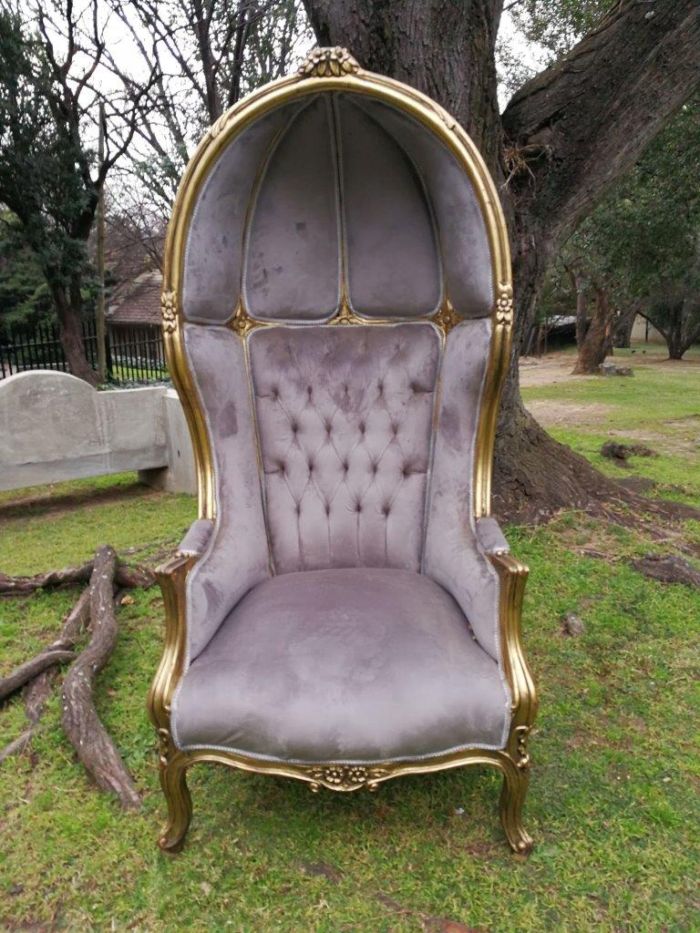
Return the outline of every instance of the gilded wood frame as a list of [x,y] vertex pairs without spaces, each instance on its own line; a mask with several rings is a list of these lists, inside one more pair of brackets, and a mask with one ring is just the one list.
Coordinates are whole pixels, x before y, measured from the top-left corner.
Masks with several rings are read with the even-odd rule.
[[[490,514],[492,459],[500,392],[509,361],[513,316],[511,274],[507,232],[494,184],[474,144],[453,118],[426,96],[391,79],[362,71],[344,49],[314,50],[297,74],[272,83],[249,96],[221,117],[206,134],[183,176],[170,222],[166,246],[162,303],[164,337],[170,371],[185,411],[194,445],[198,485],[200,518],[215,519],[214,472],[206,425],[183,348],[181,295],[186,237],[198,191],[224,147],[249,124],[278,105],[321,91],[346,91],[374,96],[419,120],[449,148],[470,178],[480,202],[491,249],[495,300],[492,316],[492,338],[476,441],[473,512],[476,518]],[[148,707],[159,738],[161,783],[168,806],[168,821],[158,842],[163,851],[175,852],[182,846],[191,816],[191,801],[186,783],[186,770],[197,762],[215,762],[243,770],[295,778],[307,782],[314,793],[322,787],[338,791],[375,790],[389,778],[475,764],[499,768],[504,777],[500,808],[503,829],[514,852],[529,853],[533,842],[522,826],[522,807],[528,787],[530,760],[526,745],[536,712],[536,691],[522,651],[520,632],[521,608],[528,569],[509,554],[489,554],[500,581],[499,628],[504,671],[512,696],[512,718],[508,740],[503,750],[467,749],[426,759],[361,766],[327,763],[300,765],[267,762],[214,749],[180,750],[173,743],[170,727],[171,698],[184,668],[186,652],[186,579],[198,557],[177,554],[157,571],[165,602],[166,631],[163,655],[149,694]],[[331,325],[398,323],[358,318],[344,299]],[[243,340],[259,322],[251,318],[240,304],[229,325]],[[458,320],[448,301],[430,319],[445,334]]]

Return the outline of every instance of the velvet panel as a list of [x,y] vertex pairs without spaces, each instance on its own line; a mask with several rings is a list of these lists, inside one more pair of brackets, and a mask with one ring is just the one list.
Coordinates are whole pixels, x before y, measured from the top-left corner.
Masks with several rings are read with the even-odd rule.
[[342,203],[345,240],[347,289],[351,307],[365,317],[402,317],[427,316],[436,311],[442,300],[442,274],[433,217],[427,195],[417,171],[403,150],[380,124],[355,105],[350,98],[340,96],[336,103],[340,154]]
[[482,211],[473,187],[455,158],[443,144],[417,124],[412,118],[381,102],[367,98],[357,98],[357,106],[361,107],[379,123],[409,155],[420,174],[434,212],[439,240],[445,288],[453,306],[460,316],[470,318],[486,316],[492,312],[494,296],[491,252]]
[[491,322],[487,319],[462,322],[449,333],[443,360],[441,394],[428,505],[423,570],[452,594],[468,619],[481,646],[494,658],[500,658],[498,639],[498,577],[477,537],[474,521],[473,482],[474,452],[477,426],[491,334]]
[[204,553],[187,577],[188,655],[193,659],[203,649],[228,613],[249,589],[269,576],[269,555],[262,503],[262,493],[256,451],[249,387],[242,343],[234,333],[225,328],[187,325],[185,329],[185,349],[205,415],[214,461],[217,516],[214,529],[209,539]]
[[195,205],[186,241],[182,303],[184,317],[188,322],[222,324],[232,317],[240,296],[245,220],[257,175],[275,138],[293,118],[299,108],[298,103],[290,107],[278,109],[263,117],[239,135],[222,154],[203,185]]
[[332,316],[338,306],[340,295],[340,247],[336,155],[330,95],[319,95],[299,111],[271,153],[253,197],[246,240],[243,292],[246,306],[251,314],[260,319],[317,320]]

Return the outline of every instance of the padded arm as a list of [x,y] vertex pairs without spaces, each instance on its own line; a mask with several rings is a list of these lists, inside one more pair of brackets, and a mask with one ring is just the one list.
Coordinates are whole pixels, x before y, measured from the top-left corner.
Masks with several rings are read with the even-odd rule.
[[476,525],[477,538],[480,545],[488,555],[506,554],[510,552],[509,546],[496,519],[490,516],[486,516],[477,520]]
[[211,536],[215,524],[210,519],[198,519],[193,522],[180,543],[176,553],[185,556],[199,556],[204,552]]

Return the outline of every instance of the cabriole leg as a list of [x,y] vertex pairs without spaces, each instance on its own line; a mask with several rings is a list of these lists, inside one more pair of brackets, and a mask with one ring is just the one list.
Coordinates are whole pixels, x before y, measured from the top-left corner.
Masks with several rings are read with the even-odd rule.
[[529,767],[517,767],[511,758],[502,760],[502,766],[504,778],[500,802],[500,814],[504,832],[513,851],[519,854],[529,854],[533,847],[533,840],[522,826],[522,811],[529,784]]
[[186,763],[177,757],[161,766],[160,776],[161,784],[168,808],[168,820],[158,841],[159,847],[164,851],[170,853],[176,853],[182,848],[192,815],[192,802],[186,780]]

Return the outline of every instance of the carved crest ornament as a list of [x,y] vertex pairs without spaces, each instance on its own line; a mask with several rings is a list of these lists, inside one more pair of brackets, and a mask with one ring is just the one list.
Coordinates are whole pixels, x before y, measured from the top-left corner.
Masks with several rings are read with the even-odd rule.
[[359,64],[347,50],[341,47],[319,47],[312,50],[298,69],[299,75],[303,77],[339,77],[343,75],[356,74],[359,70]]

